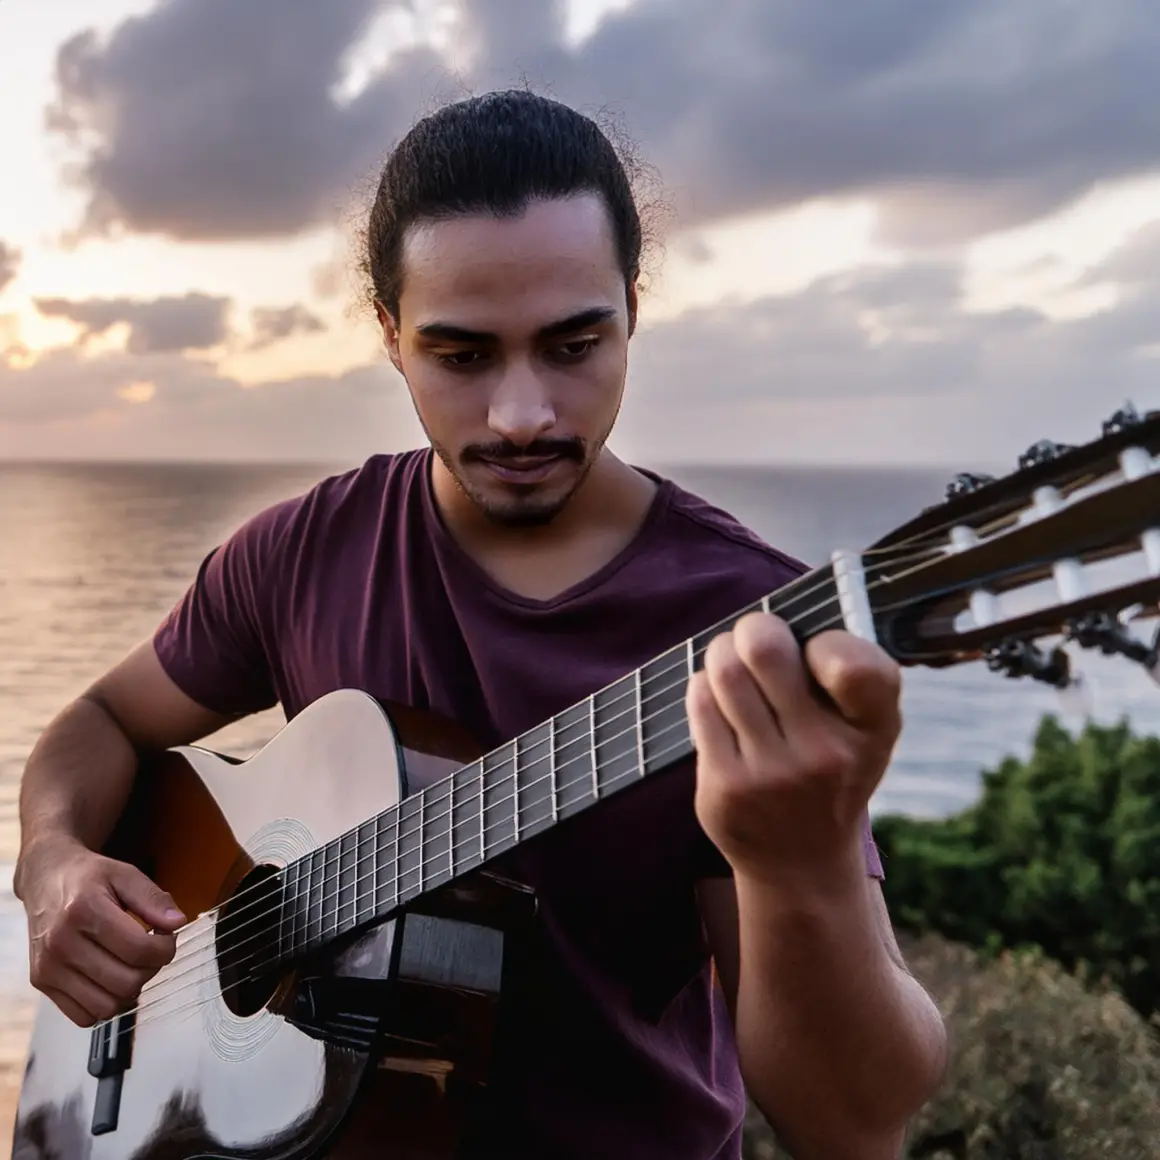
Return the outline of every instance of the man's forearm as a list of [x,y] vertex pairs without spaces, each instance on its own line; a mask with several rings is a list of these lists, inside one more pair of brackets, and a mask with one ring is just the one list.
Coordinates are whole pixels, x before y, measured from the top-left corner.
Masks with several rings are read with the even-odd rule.
[[741,959],[736,1021],[739,1053],[748,1089],[797,1160],[840,1156],[863,1160],[891,1160],[899,1154],[907,1122],[931,1095],[945,1067],[946,1037],[940,1013],[919,984],[891,956],[876,918],[872,887],[861,863],[852,860],[825,883],[793,887],[736,878]]
[[97,702],[83,698],[70,705],[51,722],[34,747],[22,776],[20,800],[21,848],[13,883],[14,892],[21,898],[23,878],[44,843],[72,839],[91,849],[99,849],[109,837],[130,795],[139,761],[132,745],[111,716]]

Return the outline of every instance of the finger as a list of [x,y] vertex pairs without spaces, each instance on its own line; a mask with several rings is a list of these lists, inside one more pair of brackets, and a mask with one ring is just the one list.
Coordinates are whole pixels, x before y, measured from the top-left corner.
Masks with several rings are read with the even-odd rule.
[[91,1027],[97,1020],[95,1016],[77,1003],[67,994],[54,988],[46,988],[41,992],[49,999],[74,1023],[83,1028]]
[[807,643],[805,653],[807,663],[816,680],[829,696],[840,714],[853,725],[865,731],[888,731],[897,729],[900,719],[899,700],[901,688],[901,672],[897,663],[877,645],[846,632],[833,630],[818,635]]
[[711,642],[705,654],[704,671],[718,709],[735,735],[739,752],[747,760],[767,753],[782,740],[780,727],[773,709],[767,702],[749,670],[737,651],[731,633],[722,633]]
[[94,982],[100,988],[120,1000],[133,1000],[154,972],[133,968],[85,935],[77,935],[76,946],[68,960],[71,967]]
[[688,684],[686,695],[686,709],[693,743],[698,755],[712,763],[737,760],[738,752],[737,738],[719,708],[704,672],[700,671],[694,674]]
[[95,898],[89,911],[78,922],[78,928],[98,945],[106,949],[131,968],[157,970],[171,961],[176,951],[176,937],[171,934],[147,931],[129,914],[118,905],[117,899],[110,894],[102,893]]
[[127,1003],[109,993],[79,972],[69,967],[64,967],[59,971],[55,980],[55,987],[98,1021],[111,1018],[126,1008]]
[[789,737],[817,724],[820,718],[825,715],[825,708],[811,689],[809,676],[800,646],[786,622],[774,616],[754,613],[743,617],[734,628],[733,635],[738,654],[753,678],[764,700],[772,706],[783,736]]
[[170,895],[135,867],[125,863],[114,863],[109,877],[109,881],[120,903],[129,911],[138,916],[153,928],[169,933],[177,930],[185,921],[185,917]]

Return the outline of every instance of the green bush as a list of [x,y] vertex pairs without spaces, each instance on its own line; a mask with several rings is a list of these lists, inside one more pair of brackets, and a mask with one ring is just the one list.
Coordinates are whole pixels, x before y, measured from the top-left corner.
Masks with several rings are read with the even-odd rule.
[[[912,970],[935,997],[947,1021],[952,1051],[950,1068],[941,1089],[912,1122],[905,1160],[1152,1160],[1160,1154],[1160,1051],[1151,1028],[1115,991],[1106,986],[1089,987],[1038,952],[1008,953],[991,959],[932,935],[903,948]],[[750,1109],[743,1150],[746,1160],[788,1160],[755,1107]]]
[[980,801],[960,814],[936,821],[893,816],[876,819],[875,830],[886,868],[885,893],[897,928],[916,933],[935,932],[990,953],[1035,945],[1067,967],[1110,979],[1144,1016],[1160,1009],[1160,739],[1134,736],[1125,722],[1108,728],[1090,724],[1075,739],[1050,715],[1040,723],[1028,761],[1007,758],[995,769],[984,772]]

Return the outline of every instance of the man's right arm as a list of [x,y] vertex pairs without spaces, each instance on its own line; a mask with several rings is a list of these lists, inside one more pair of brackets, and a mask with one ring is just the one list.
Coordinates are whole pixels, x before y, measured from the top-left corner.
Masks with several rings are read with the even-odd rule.
[[95,852],[104,845],[127,802],[137,770],[140,755],[194,742],[225,726],[232,719],[207,709],[190,698],[174,683],[160,663],[152,641],[145,641],[56,716],[37,742],[27,762],[21,785],[21,849],[14,881],[17,897],[23,897],[22,885],[41,847],[77,844]]
[[[99,855],[130,795],[141,754],[193,742],[214,732],[232,719],[195,703],[166,675],[151,641],[145,641],[49,724],[31,753],[20,785],[21,845],[12,887],[28,913],[31,981],[71,1019],[85,1027],[124,1008],[175,952],[174,932],[184,920],[170,897],[136,868]],[[151,936],[132,916],[142,919],[154,932]]]
[[174,956],[175,932],[184,921],[167,894],[134,867],[100,854],[128,802],[141,757],[204,738],[229,722],[277,704],[269,652],[276,637],[268,580],[281,574],[274,555],[297,505],[289,501],[258,514],[203,560],[194,581],[154,634],[55,718],[35,745],[22,778],[20,807],[22,835],[13,886],[28,915],[31,982],[83,1027],[129,1006],[144,983]]

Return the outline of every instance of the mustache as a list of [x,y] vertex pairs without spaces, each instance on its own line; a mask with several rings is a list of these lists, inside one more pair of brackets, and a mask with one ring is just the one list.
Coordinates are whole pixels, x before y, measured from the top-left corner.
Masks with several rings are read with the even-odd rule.
[[471,445],[464,450],[461,457],[464,462],[491,460],[500,462],[523,458],[540,458],[557,457],[582,463],[585,455],[584,441],[579,436],[565,439],[537,440],[522,447],[507,441],[490,444]]

